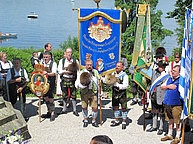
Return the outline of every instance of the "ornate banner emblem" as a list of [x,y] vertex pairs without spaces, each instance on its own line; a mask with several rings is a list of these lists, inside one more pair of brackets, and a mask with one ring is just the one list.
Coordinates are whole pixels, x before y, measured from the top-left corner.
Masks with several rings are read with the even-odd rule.
[[111,30],[110,23],[107,24],[109,25],[104,25],[102,17],[99,17],[98,22],[97,20],[97,24],[94,25],[92,21],[91,24],[91,25],[88,29],[90,34],[89,36],[99,42],[103,42],[105,39],[109,39],[111,34],[112,28]]
[[33,93],[38,97],[41,97],[48,92],[49,88],[49,83],[47,83],[47,79],[48,75],[43,75],[44,67],[45,66],[41,64],[37,64],[34,66],[36,70],[35,72],[32,72],[31,77],[30,88]]
[[84,67],[85,66],[84,61],[87,59],[92,59],[93,63],[93,67],[98,70],[99,74],[104,75],[107,73],[115,71],[116,63],[121,60],[121,29],[122,15],[122,11],[120,10],[104,9],[79,9],[78,11],[79,31],[79,49],[80,67]]
[[103,60],[99,58],[98,60],[97,58],[97,64],[96,68],[98,71],[102,71],[104,69],[104,65],[103,67],[104,63],[102,62]]

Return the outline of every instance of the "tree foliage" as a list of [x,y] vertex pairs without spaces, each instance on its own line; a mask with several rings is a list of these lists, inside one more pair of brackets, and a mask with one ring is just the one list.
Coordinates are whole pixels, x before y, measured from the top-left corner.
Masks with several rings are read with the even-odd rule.
[[168,16],[165,18],[172,18],[176,19],[176,21],[178,24],[178,28],[175,29],[175,30],[177,37],[177,42],[179,46],[180,47],[172,52],[174,52],[178,50],[181,51],[181,50],[183,43],[184,26],[185,22],[185,17],[186,7],[190,8],[192,7],[191,5],[192,1],[188,0],[176,0],[176,3],[174,4],[175,8],[174,10],[167,13]]
[[[134,46],[135,35],[136,23],[137,18],[136,17],[136,11],[137,4],[143,3],[140,1],[142,0],[115,0],[115,4],[116,8],[118,5],[122,9],[127,8],[125,9],[130,9],[128,21],[128,26],[125,33],[122,36],[122,53],[127,54],[131,54],[133,50]],[[163,14],[161,10],[155,10],[158,3],[158,0],[150,0],[148,1],[151,6],[151,31],[152,43],[152,47],[154,48],[161,45],[165,45],[162,42],[166,36],[170,36],[174,33],[171,30],[165,29],[164,30],[161,20],[162,13]]]

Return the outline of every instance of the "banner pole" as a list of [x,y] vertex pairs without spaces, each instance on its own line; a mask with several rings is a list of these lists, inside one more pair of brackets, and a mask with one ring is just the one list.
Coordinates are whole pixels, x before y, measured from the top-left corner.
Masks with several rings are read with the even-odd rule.
[[143,129],[145,132],[145,93],[143,93]]
[[101,94],[101,78],[100,76],[99,83],[99,93],[100,107],[100,124],[102,127],[102,107]]
[[23,100],[22,91],[20,94],[20,98],[21,110],[22,115],[24,116],[24,105]]
[[41,124],[41,98],[39,96],[39,121]]
[[185,131],[184,133],[185,129],[185,124],[187,119],[184,119],[183,123],[182,136],[181,140],[181,144],[184,144],[184,139]]

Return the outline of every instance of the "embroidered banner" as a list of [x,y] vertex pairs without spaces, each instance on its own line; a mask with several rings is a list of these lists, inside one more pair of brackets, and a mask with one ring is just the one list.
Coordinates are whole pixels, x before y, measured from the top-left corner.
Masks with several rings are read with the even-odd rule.
[[116,63],[121,60],[121,27],[122,13],[120,10],[100,9],[80,9],[78,10],[79,32],[79,57],[80,65],[81,67],[85,65],[84,62],[87,59],[92,59],[94,68],[98,70],[99,74],[104,75],[108,72],[114,71],[116,66]]

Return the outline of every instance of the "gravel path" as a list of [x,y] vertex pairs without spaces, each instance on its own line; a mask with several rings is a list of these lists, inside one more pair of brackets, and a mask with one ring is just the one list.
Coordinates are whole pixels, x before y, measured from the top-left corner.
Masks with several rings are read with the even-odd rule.
[[[128,126],[127,126],[126,130],[122,130],[121,125],[116,127],[110,127],[111,122],[113,119],[113,114],[111,110],[111,100],[102,100],[102,111],[103,125],[96,128],[89,124],[89,126],[83,129],[83,121],[82,123],[83,118],[81,110],[81,105],[80,100],[77,100],[77,108],[80,115],[79,117],[74,116],[70,107],[67,114],[60,115],[56,117],[55,121],[52,122],[48,119],[42,119],[42,123],[39,123],[38,112],[38,98],[27,98],[26,115],[29,119],[27,123],[29,131],[32,137],[30,140],[29,144],[88,144],[93,136],[104,134],[109,136],[113,141],[114,144],[168,144],[172,141],[164,142],[159,141],[165,135],[158,136],[156,131],[150,133],[143,131],[143,114],[142,107],[138,106],[139,105],[130,106],[131,101],[128,101],[128,109],[129,109],[127,122]],[[57,113],[62,109],[58,102],[61,99],[55,99],[56,111]],[[186,140],[185,144],[189,144],[190,138],[193,136],[190,132],[185,135]],[[41,112],[46,114],[46,105],[44,104],[40,107],[42,108]],[[150,128],[151,120],[146,120],[146,129]],[[90,108],[88,112],[91,112]],[[98,117],[98,123],[99,121],[99,115]],[[166,125],[164,129],[166,130]]]

